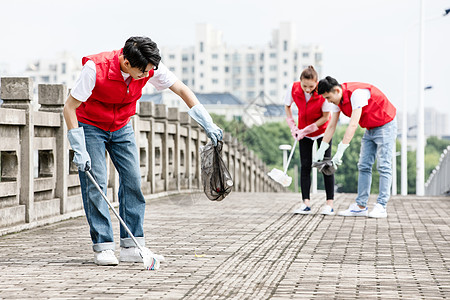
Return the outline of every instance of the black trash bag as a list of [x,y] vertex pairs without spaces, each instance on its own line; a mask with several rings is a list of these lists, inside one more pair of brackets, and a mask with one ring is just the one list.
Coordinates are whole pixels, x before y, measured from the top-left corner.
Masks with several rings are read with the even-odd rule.
[[226,167],[221,155],[223,145],[223,141],[218,141],[217,146],[214,146],[210,140],[205,146],[200,148],[201,166],[201,174],[204,191],[208,199],[215,201],[221,201],[232,191],[233,181],[229,172]]

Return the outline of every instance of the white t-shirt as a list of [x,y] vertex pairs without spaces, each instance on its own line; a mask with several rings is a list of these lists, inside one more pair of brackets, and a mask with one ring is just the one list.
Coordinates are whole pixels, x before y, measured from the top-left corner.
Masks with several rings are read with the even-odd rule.
[[[340,111],[338,106],[328,102],[329,101],[324,101],[323,105],[322,106],[322,111],[325,112],[336,112]],[[292,90],[293,84],[291,84],[289,89],[288,89],[284,99],[284,104],[287,106],[291,106],[294,101],[293,97],[292,96]],[[305,97],[306,101],[307,102],[311,99],[312,95],[308,93],[304,92]]]
[[[352,109],[353,110],[364,107],[364,106],[368,105],[368,100],[370,99],[371,95],[370,90],[368,89],[357,89],[353,91],[353,92],[350,99],[351,103]],[[340,109],[337,105],[339,112],[340,110]]]
[[[82,102],[84,102],[90,97],[95,86],[96,80],[96,68],[95,64],[92,60],[88,60],[83,67],[80,75],[75,84],[71,90],[72,97]],[[163,63],[159,63],[158,69],[154,71],[154,75],[148,81],[158,90],[162,90],[168,88],[174,84],[178,79]],[[125,81],[131,75],[121,71],[122,75]]]
[[[340,111],[339,107],[334,104],[330,103],[329,102],[325,100],[322,106],[322,111],[325,112],[336,112]],[[284,103],[287,106],[291,106],[294,101],[293,97],[292,96],[292,90],[293,84],[291,84],[285,96]],[[304,92],[305,97],[306,101],[307,102],[311,99],[312,95],[308,93]],[[324,136],[324,134],[320,134],[320,135],[314,137],[310,137],[306,136],[306,138],[308,138],[312,140],[315,140],[319,138]]]

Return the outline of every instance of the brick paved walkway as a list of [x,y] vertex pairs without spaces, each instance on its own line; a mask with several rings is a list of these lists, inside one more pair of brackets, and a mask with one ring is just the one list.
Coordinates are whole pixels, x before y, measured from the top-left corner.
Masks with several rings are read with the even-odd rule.
[[[168,197],[150,202],[146,216],[146,240],[153,251],[165,255],[167,260],[158,271],[144,271],[141,264],[123,263],[115,267],[100,267],[93,264],[87,223],[84,217],[1,237],[0,242],[0,299],[255,299],[343,299],[356,298],[379,299],[450,299],[450,198],[394,197],[388,205],[389,219],[345,218],[337,216],[324,217],[316,213],[324,202],[324,195],[317,195],[312,198],[314,215],[302,216],[290,213],[299,205],[299,196],[292,194],[251,194],[235,193],[221,203],[210,202],[203,195],[195,194]],[[354,199],[354,195],[337,194],[335,208],[344,209]]]

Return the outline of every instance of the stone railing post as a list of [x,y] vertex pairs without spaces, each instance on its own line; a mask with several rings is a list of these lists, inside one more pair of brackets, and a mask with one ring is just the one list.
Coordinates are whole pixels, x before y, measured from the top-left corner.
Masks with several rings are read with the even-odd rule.
[[192,135],[192,123],[191,118],[188,114],[187,112],[181,112],[180,115],[180,124],[186,127],[187,131],[186,145],[185,162],[185,176],[187,176],[188,180],[188,189],[191,190],[192,188],[192,180],[191,176],[192,170],[192,160],[191,151],[193,150],[191,145]]
[[38,84],[38,97],[40,106],[40,111],[52,112],[60,114],[60,126],[56,130],[56,134],[55,138],[56,142],[56,153],[54,154],[56,166],[56,183],[55,196],[60,199],[60,213],[63,214],[67,212],[68,187],[69,161],[68,143],[67,134],[67,127],[64,120],[63,111],[64,105],[67,95],[67,89],[65,85],[61,84]]
[[178,108],[173,107],[169,107],[168,110],[168,115],[167,117],[169,122],[174,124],[176,128],[175,132],[174,143],[174,151],[173,156],[174,162],[173,160],[174,168],[174,174],[176,182],[176,185],[177,191],[181,191],[180,164],[180,116]]
[[20,147],[19,171],[18,176],[20,179],[20,190],[19,203],[26,206],[25,213],[25,221],[28,223],[35,221],[34,204],[34,135],[33,112],[33,82],[31,78],[27,77],[1,77],[1,97],[3,101],[2,107],[7,108],[20,109],[25,111],[26,125],[20,128],[20,136],[21,140]]
[[150,182],[150,189],[151,193],[155,193],[155,148],[153,143],[155,137],[154,124],[154,120],[153,116],[155,108],[153,102],[149,102],[141,102],[139,108],[139,116],[144,119],[150,121],[150,130],[148,138],[148,166],[147,171],[148,169],[147,177]]
[[239,153],[238,148],[237,146],[238,142],[237,138],[235,138],[231,137],[231,139],[230,143],[233,150],[234,156],[233,155],[234,160],[233,163],[234,167],[231,174],[234,180],[234,181],[233,191],[237,191],[240,189],[238,189],[240,178],[238,178],[238,171],[240,170],[240,166],[238,165]]
[[249,173],[249,177],[248,175],[249,181],[249,192],[255,192],[255,188],[254,184],[255,180],[255,172],[254,174],[255,166],[254,155],[253,151],[249,150],[248,149],[249,167],[248,165]]
[[158,120],[159,122],[164,124],[164,133],[162,136],[161,156],[162,158],[162,173],[164,180],[164,191],[169,191],[169,174],[168,143],[168,125],[166,105],[164,104],[155,104],[154,118]]

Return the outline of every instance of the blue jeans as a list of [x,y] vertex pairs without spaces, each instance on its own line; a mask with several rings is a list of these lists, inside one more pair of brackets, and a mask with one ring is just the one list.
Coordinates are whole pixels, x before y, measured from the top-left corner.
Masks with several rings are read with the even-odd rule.
[[[134,132],[131,123],[114,132],[105,131],[97,127],[79,122],[79,126],[84,128],[86,147],[91,159],[91,173],[105,194],[107,190],[107,175],[106,152],[107,150],[113,163],[119,174],[119,214],[125,223],[141,245],[145,246],[143,231],[143,226],[145,207],[145,200],[141,190],[140,166]],[[115,245],[113,238],[113,232],[108,205],[96,188],[90,181],[83,171],[79,172],[84,209],[90,228],[90,232],[94,251],[115,250]],[[135,245],[124,228],[120,224],[120,247],[131,247]]]
[[377,158],[377,169],[380,175],[379,186],[379,194],[377,200],[384,208],[389,200],[392,181],[392,169],[393,149],[397,133],[397,121],[395,119],[390,122],[382,126],[365,131],[361,143],[360,157],[358,164],[359,175],[358,182],[358,194],[356,199],[356,203],[361,206],[366,207],[370,193],[372,178],[372,166]]

